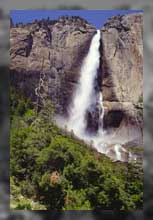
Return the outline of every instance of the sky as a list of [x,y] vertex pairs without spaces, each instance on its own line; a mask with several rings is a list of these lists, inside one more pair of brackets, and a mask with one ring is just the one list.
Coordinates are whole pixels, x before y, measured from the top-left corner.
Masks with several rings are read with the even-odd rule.
[[109,18],[115,15],[121,14],[119,15],[142,12],[141,10],[12,10],[11,9],[10,14],[14,23],[15,24],[21,22],[26,23],[34,21],[35,19],[39,20],[41,19],[50,17],[51,20],[55,20],[59,18],[58,17],[63,15],[76,16],[74,15],[79,16],[85,19],[90,23],[94,25],[97,29],[100,29],[107,20]]

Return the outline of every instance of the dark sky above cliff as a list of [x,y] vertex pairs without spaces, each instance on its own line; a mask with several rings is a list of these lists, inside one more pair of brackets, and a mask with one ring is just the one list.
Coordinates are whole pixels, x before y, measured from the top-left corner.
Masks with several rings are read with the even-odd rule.
[[79,16],[85,19],[90,23],[94,25],[97,29],[100,29],[107,20],[109,18],[115,15],[121,14],[119,15],[121,15],[125,14],[143,12],[139,10],[12,10],[10,13],[14,23],[18,23],[21,22],[25,23],[34,21],[35,19],[39,20],[45,18],[50,17],[50,19],[55,20],[53,19],[58,19],[58,17],[63,15],[76,16],[74,15]]

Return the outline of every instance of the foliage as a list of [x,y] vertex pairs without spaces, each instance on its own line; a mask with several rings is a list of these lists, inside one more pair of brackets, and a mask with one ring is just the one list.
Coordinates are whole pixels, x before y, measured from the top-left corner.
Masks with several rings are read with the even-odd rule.
[[28,209],[37,210],[35,209],[72,210],[112,209],[121,210],[125,210],[142,209],[143,200],[143,180],[142,171],[137,164],[114,163],[104,155],[100,154],[95,150],[91,148],[81,141],[73,137],[73,135],[58,128],[54,122],[54,113],[52,104],[47,100],[45,107],[40,112],[36,113],[29,100],[25,99],[24,96],[15,93],[13,90],[11,96],[11,134],[10,139],[11,153],[10,169],[11,179],[11,209]]

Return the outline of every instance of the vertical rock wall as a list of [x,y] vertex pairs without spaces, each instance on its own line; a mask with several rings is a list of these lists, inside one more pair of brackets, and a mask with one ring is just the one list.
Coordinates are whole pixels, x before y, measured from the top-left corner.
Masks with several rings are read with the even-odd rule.
[[11,63],[10,67],[11,79],[12,84],[19,90],[22,91],[35,102],[38,97],[41,106],[46,98],[50,98],[55,107],[55,112],[66,115],[68,106],[71,101],[72,94],[75,86],[78,79],[82,61],[88,51],[91,40],[96,31],[95,28],[86,21],[78,17],[62,17],[57,21],[44,20],[35,22],[28,24],[21,24],[16,27],[11,28],[10,33],[10,42],[11,46],[10,51]]
[[104,125],[106,129],[112,129],[120,138],[123,137],[129,141],[136,139],[140,143],[138,144],[142,143],[143,111],[143,14],[128,14],[130,15],[118,16],[113,17],[102,27],[101,32],[102,45],[101,52],[101,70],[102,80],[101,84],[103,95],[105,110]]

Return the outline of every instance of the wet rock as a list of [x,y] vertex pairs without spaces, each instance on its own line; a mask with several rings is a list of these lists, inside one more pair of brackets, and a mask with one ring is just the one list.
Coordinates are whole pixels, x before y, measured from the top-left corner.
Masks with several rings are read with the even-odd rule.
[[93,110],[91,107],[91,109],[87,111],[86,115],[86,119],[87,123],[86,128],[89,133],[96,134],[98,130],[99,126],[99,124],[100,112],[98,107],[93,106]]

